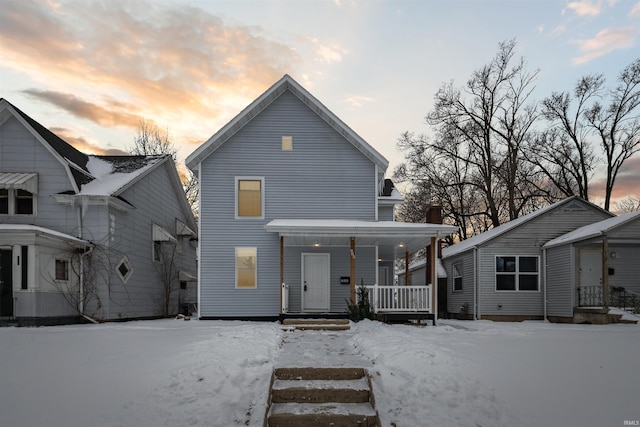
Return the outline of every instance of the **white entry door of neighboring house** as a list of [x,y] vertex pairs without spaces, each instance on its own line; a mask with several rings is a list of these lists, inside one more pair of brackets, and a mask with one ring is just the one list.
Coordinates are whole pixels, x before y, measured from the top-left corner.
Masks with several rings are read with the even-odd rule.
[[599,250],[590,250],[582,249],[580,252],[580,287],[595,286],[600,286],[602,282],[602,252]]
[[598,250],[589,250],[583,249],[579,251],[580,275],[580,279],[578,295],[579,299],[578,302],[579,306],[592,307],[600,306],[603,304],[602,295],[602,252]]
[[302,253],[302,311],[329,311],[330,269],[330,254]]

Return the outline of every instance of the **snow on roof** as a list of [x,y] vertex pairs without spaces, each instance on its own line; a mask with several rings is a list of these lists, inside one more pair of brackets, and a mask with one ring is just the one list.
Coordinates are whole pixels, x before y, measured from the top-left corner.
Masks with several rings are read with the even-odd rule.
[[91,174],[96,178],[90,182],[82,185],[79,194],[105,196],[112,195],[125,186],[146,172],[167,156],[119,156],[115,157],[103,156],[89,156],[89,160],[87,163],[87,168]]
[[552,240],[546,243],[542,248],[548,248],[584,240],[600,236],[630,221],[640,218],[640,211],[638,211],[610,218],[588,225],[579,228]]
[[573,196],[554,203],[548,206],[513,220],[494,228],[448,247],[442,249],[442,257],[445,258],[453,256],[483,244],[507,232],[548,212],[562,205],[567,204],[574,199],[584,201],[576,196]]
[[55,237],[87,245],[91,244],[88,241],[54,230],[38,226],[26,224],[0,224],[0,231],[7,232],[32,232],[46,234]]
[[[409,271],[412,272],[426,266],[426,258],[422,258],[417,260],[412,261],[409,265]],[[441,259],[439,257],[436,261],[438,278],[447,278],[447,274]],[[396,274],[401,275],[405,275],[405,269],[403,268],[397,270]]]

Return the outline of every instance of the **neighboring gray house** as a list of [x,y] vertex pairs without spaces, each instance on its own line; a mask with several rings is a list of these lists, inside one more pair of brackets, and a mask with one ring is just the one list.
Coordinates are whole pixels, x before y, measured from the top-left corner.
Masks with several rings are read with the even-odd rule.
[[[576,315],[576,309],[583,308],[600,307],[610,304],[637,309],[640,302],[640,211],[606,219],[580,228],[547,242],[543,248],[547,260],[546,277],[547,306],[546,314],[549,319],[555,321],[568,321]],[[580,310],[580,318],[585,318],[585,310]]]
[[[580,227],[611,218],[612,214],[593,204],[577,197],[570,197],[466,240],[443,249],[441,257],[447,273],[447,302],[449,314],[464,318],[506,320],[544,319],[545,314],[545,278],[556,281],[544,267],[555,268],[554,275],[565,261],[566,277],[571,276],[571,262],[557,258],[563,248],[546,255],[544,247],[547,243]],[[567,281],[554,282],[556,287],[547,297],[549,306],[556,304],[550,300],[556,297],[558,287],[568,294],[574,292],[574,284]],[[562,303],[562,315],[572,316],[571,309],[566,310],[566,304]]]
[[347,306],[346,300],[355,298],[356,284],[391,283],[393,279],[393,261],[407,251],[413,252],[455,231],[455,227],[435,224],[413,224],[393,222],[393,206],[402,200],[384,176],[389,162],[287,74],[187,158],[186,165],[198,175],[200,188],[199,233],[199,314],[201,318],[276,318],[282,313],[345,313]]
[[21,324],[49,324],[79,321],[82,317],[98,320],[112,320],[155,317],[176,313],[182,301],[196,302],[195,285],[196,264],[195,257],[196,223],[187,201],[171,156],[91,156],[77,150],[4,99],[0,99],[0,320]]

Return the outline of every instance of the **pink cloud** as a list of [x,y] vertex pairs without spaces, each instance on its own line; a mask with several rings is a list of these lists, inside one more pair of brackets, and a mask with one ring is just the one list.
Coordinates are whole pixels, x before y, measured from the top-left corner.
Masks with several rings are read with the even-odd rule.
[[0,15],[0,55],[3,59],[2,66],[30,76],[47,89],[31,90],[31,95],[103,126],[134,126],[140,117],[153,118],[161,124],[196,122],[191,127],[204,127],[203,118],[215,120],[227,111],[229,99],[236,100],[238,105],[244,105],[285,73],[290,73],[299,66],[301,59],[292,47],[268,38],[256,27],[227,24],[220,18],[196,7],[167,7],[166,3],[144,2],[79,2],[58,4],[51,1],[24,0],[19,2],[4,2]]
[[[621,170],[618,174],[614,186],[612,196],[615,199],[622,199],[630,196],[637,195],[640,190],[640,155],[636,154],[636,155],[626,160]],[[603,178],[590,182],[590,193],[602,198],[604,199],[606,180]]]
[[635,39],[638,35],[638,28],[626,27],[628,28],[620,28],[606,29],[599,32],[594,38],[575,41],[574,43],[578,45],[579,49],[583,54],[578,57],[572,59],[575,64],[582,64],[604,55],[614,50],[627,49],[633,47],[635,43]]
[[102,155],[128,155],[131,153],[115,148],[103,148],[83,137],[78,136],[68,129],[57,127],[52,127],[50,130],[77,149],[87,154]]

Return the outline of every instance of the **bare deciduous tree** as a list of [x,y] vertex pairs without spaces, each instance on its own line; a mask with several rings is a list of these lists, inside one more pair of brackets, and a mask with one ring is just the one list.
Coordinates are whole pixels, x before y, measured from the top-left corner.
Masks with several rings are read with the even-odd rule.
[[640,150],[640,57],[629,65],[619,74],[617,86],[605,93],[602,84],[597,85],[595,89],[602,97],[603,102],[596,101],[585,111],[584,116],[588,125],[592,129],[604,152],[606,163],[605,209],[609,210],[616,178],[625,161]]
[[629,196],[619,201],[614,204],[614,211],[620,214],[629,213],[637,211],[640,211],[640,196]]
[[129,152],[134,155],[145,155],[143,156],[155,155],[170,154],[175,162],[177,158],[177,150],[171,139],[167,128],[163,133],[153,122],[142,119],[139,124],[138,132],[134,137],[134,141],[133,146],[129,148]]
[[584,114],[590,103],[598,94],[599,89],[602,84],[602,76],[585,76],[578,81],[572,93],[566,92],[554,93],[542,101],[542,115],[549,122],[549,127],[541,133],[529,152],[529,159],[538,166],[544,175],[564,197],[577,195],[589,201],[589,180],[591,179],[596,158],[589,136],[590,131],[584,122]]

